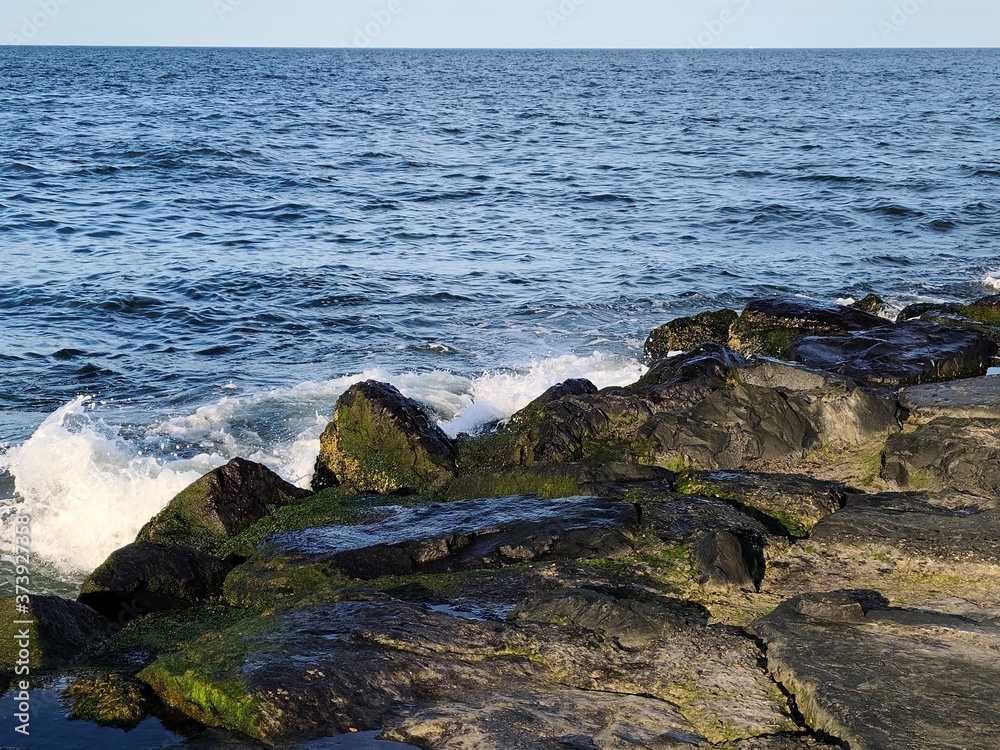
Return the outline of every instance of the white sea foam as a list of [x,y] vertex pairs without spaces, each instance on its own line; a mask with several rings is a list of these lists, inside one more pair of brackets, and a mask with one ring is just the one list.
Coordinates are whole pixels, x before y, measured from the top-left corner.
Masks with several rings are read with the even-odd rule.
[[[0,468],[14,476],[18,498],[32,514],[33,551],[75,581],[101,563],[112,551],[131,542],[140,528],[183,488],[203,474],[238,455],[264,464],[291,482],[307,488],[319,449],[319,439],[338,397],[353,383],[372,378],[393,383],[405,395],[423,403],[451,436],[473,430],[486,423],[507,418],[551,386],[570,378],[588,377],[599,387],[630,384],[646,370],[633,359],[597,354],[586,357],[568,355],[538,362],[517,369],[488,372],[472,379],[440,371],[394,375],[377,368],[356,375],[248,395],[230,395],[185,414],[165,417],[142,429],[123,430],[110,426],[115,420],[114,406],[100,406],[83,395],[50,415],[27,442],[0,455]],[[10,528],[4,528],[0,549],[9,554]]]
[[988,274],[982,283],[988,288],[995,290],[1000,290],[1000,271],[996,271]]

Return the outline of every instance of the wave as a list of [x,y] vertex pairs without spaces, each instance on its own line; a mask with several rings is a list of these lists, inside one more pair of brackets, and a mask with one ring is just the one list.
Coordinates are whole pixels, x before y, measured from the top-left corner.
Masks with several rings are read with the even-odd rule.
[[[405,395],[424,404],[451,437],[509,417],[551,386],[570,378],[587,377],[601,388],[633,382],[646,370],[637,360],[596,353],[590,356],[567,355],[532,363],[521,368],[489,372],[470,378],[443,371],[395,374],[377,368],[349,376],[246,395],[229,395],[184,414],[161,418],[146,426],[114,425],[115,407],[96,403],[88,396],[79,396],[51,414],[26,442],[0,455],[0,470],[13,475],[16,495],[7,501],[7,517],[14,507],[31,512],[33,545],[36,554],[55,567],[68,582],[78,583],[114,550],[132,542],[140,528],[182,489],[203,474],[238,456],[262,463],[299,487],[309,487],[321,437],[338,397],[352,384],[369,379],[391,382]],[[14,537],[3,520],[3,541]],[[1,541],[0,552],[10,555],[9,543]]]
[[988,274],[982,282],[984,286],[991,289],[1000,291],[1000,271],[996,271]]

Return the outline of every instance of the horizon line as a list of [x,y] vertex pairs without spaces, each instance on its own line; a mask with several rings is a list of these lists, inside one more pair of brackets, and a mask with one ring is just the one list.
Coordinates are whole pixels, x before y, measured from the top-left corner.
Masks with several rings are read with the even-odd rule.
[[821,46],[806,47],[784,46],[749,46],[667,47],[618,47],[614,46],[574,47],[489,46],[483,47],[389,46],[330,45],[326,46],[269,45],[155,44],[89,44],[77,43],[15,44],[3,42],[0,47],[9,48],[51,48],[132,49],[229,49],[290,50],[429,51],[683,51],[700,52],[723,51],[858,51],[911,50],[998,50],[1000,46],[953,45],[938,46],[930,45],[908,46]]

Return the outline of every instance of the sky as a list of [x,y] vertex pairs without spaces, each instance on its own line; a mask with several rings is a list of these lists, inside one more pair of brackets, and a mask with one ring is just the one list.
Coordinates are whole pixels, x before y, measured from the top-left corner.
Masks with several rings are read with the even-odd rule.
[[1000,39],[1000,2],[996,0],[3,0],[0,10],[0,44],[358,47],[529,47],[714,48],[823,47],[995,47]]

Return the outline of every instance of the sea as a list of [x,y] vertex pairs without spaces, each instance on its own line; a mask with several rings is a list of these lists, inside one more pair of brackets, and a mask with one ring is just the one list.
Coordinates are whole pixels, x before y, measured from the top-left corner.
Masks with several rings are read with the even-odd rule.
[[[915,301],[974,299],[1000,290],[1000,50],[767,50],[563,51],[0,47],[0,545],[5,573],[12,573],[13,513],[30,513],[35,592],[74,596],[83,578],[192,480],[238,455],[264,463],[293,483],[308,486],[321,435],[340,393],[359,379],[387,380],[426,406],[452,436],[506,418],[554,383],[585,376],[601,387],[631,383],[645,371],[641,346],[650,329],[677,316],[743,304],[752,297],[786,292],[842,303],[876,292],[896,309]],[[13,575],[4,575],[2,596],[13,591]]]

